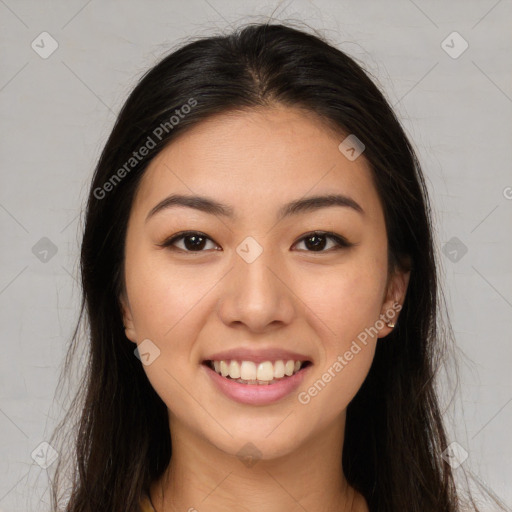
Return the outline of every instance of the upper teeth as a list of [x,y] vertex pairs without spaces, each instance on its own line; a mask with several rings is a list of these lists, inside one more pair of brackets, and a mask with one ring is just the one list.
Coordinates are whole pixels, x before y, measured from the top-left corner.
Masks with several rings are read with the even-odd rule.
[[251,361],[240,361],[233,360],[229,361],[222,360],[218,361],[213,361],[214,370],[221,375],[225,377],[229,376],[234,379],[239,379],[251,381],[255,380],[266,381],[271,381],[275,378],[281,378],[285,376],[290,376],[299,371],[303,362],[301,361],[287,360],[286,362],[282,360],[278,360],[274,362],[267,361],[257,364]]

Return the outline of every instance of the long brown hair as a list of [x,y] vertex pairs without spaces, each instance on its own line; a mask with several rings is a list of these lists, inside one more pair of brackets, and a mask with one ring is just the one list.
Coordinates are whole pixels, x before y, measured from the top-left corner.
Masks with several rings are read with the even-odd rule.
[[[250,24],[229,34],[194,40],[166,56],[143,76],[123,106],[97,164],[88,198],[80,260],[83,295],[81,312],[66,361],[66,369],[76,356],[81,322],[88,320],[88,343],[83,380],[61,428],[76,418],[69,447],[60,450],[70,455],[60,461],[53,484],[54,508],[66,493],[66,512],[136,512],[141,495],[149,489],[150,483],[162,475],[172,455],[166,407],[149,382],[124,332],[118,298],[123,288],[124,245],[129,214],[138,183],[152,159],[174,138],[214,114],[260,107],[277,103],[316,113],[339,133],[354,134],[366,145],[364,155],[371,167],[374,182],[383,207],[387,231],[390,267],[400,266],[409,260],[412,270],[407,295],[397,327],[377,349],[369,375],[348,407],[342,463],[348,482],[364,495],[372,512],[457,512],[460,508],[451,468],[441,455],[448,445],[434,384],[437,367],[446,348],[446,339],[438,327],[440,296],[427,189],[418,159],[389,103],[359,64],[318,36],[282,24]],[[134,162],[130,160],[142,145],[148,147],[148,154]],[[65,485],[65,470],[72,472]]]

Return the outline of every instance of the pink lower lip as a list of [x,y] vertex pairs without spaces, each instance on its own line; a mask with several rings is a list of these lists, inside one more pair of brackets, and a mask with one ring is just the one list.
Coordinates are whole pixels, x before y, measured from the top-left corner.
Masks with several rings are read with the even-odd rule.
[[256,384],[243,384],[227,378],[223,377],[208,366],[203,364],[202,366],[206,371],[213,381],[217,388],[230,398],[241,403],[253,405],[263,405],[275,402],[283,398],[291,393],[298,388],[305,376],[311,365],[308,366],[291,376],[283,379],[273,384],[264,385]]

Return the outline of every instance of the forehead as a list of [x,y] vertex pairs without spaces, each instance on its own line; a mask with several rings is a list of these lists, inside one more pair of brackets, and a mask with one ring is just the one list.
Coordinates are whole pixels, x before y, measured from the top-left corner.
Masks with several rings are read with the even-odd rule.
[[363,155],[351,162],[337,148],[347,134],[333,130],[314,113],[284,106],[277,107],[220,114],[201,122],[178,137],[159,153],[148,167],[142,179],[135,199],[134,208],[148,210],[167,195],[176,191],[192,194],[214,196],[221,201],[239,208],[276,203],[276,207],[285,202],[309,195],[324,193],[340,193],[349,195],[366,209],[380,208],[369,165]]

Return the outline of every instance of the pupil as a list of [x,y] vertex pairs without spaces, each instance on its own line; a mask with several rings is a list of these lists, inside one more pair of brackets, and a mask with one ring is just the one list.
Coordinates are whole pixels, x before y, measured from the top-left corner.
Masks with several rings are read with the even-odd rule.
[[[313,235],[309,237],[305,240],[307,248],[319,249],[321,249],[320,250],[324,248],[326,244],[326,240],[325,236],[321,235]],[[315,239],[316,239],[316,242],[310,243],[308,242]]]
[[[186,237],[185,236],[184,241],[185,245],[188,250],[199,250],[203,248],[205,243],[205,238],[195,235],[190,235]],[[190,244],[189,241],[193,241]]]

